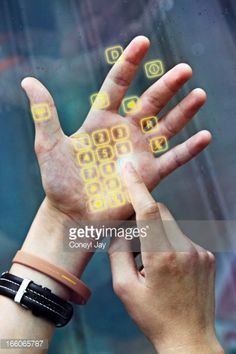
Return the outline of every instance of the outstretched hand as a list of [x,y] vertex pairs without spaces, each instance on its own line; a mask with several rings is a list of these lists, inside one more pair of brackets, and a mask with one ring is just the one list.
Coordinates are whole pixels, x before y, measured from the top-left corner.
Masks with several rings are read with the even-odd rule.
[[[91,133],[95,130],[105,128],[109,129],[116,125],[127,123],[130,131],[130,139],[132,143],[138,170],[149,190],[153,189],[160,181],[173,171],[190,160],[204,149],[210,143],[211,137],[209,131],[201,131],[156,159],[151,152],[147,138],[147,134],[143,133],[140,126],[140,120],[145,117],[156,116],[163,109],[179,90],[192,77],[192,70],[188,64],[179,64],[172,69],[145,91],[140,98],[141,109],[138,113],[128,114],[125,118],[118,114],[118,110],[136,72],[150,45],[149,41],[146,37],[140,36],[133,39],[124,52],[121,60],[117,61],[108,74],[101,88],[101,92],[105,92],[109,95],[110,101],[109,107],[101,110],[91,109],[83,124],[75,134],[82,133]],[[71,141],[71,137],[66,136],[62,131],[53,99],[47,90],[37,79],[28,77],[22,81],[22,86],[28,96],[31,107],[36,104],[46,103],[50,107],[51,118],[45,121],[35,122],[36,131],[35,142],[35,149],[40,167],[43,185],[45,191],[47,203],[75,220],[96,218],[87,210],[87,197],[84,191],[84,183],[80,176],[80,167],[76,161],[76,156]],[[158,135],[163,135],[169,140],[181,131],[206,101],[206,93],[201,89],[195,89],[171,110],[159,119],[159,126]],[[96,217],[103,220],[108,218],[117,219],[127,219],[133,212],[131,204],[126,204],[125,206],[96,213]]]

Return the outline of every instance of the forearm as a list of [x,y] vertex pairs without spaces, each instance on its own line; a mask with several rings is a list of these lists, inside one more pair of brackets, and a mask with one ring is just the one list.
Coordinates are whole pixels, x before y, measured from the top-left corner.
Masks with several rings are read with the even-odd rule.
[[168,345],[166,346],[164,345],[154,344],[154,346],[158,354],[200,354],[198,353],[207,354],[226,354],[217,340],[216,338],[215,338],[210,340],[204,341],[206,340],[200,340],[197,342],[193,340],[192,343],[184,345],[179,345],[177,341],[173,346]]
[[[22,247],[22,250],[42,258],[80,277],[91,255],[85,252],[69,253],[63,252],[63,247],[64,225],[68,220],[66,216],[48,206],[46,199],[41,206],[38,212]],[[2,325],[0,331],[0,339],[9,338],[16,339],[20,338],[25,339],[42,339],[50,341],[54,331],[54,325],[46,320],[42,318],[34,316],[31,311],[25,309],[6,297],[0,295],[0,308],[2,321]],[[48,288],[57,295],[66,300],[69,298],[70,290],[49,277],[39,272],[19,264],[13,264],[10,270],[11,273],[22,278],[28,278],[36,283]],[[23,349],[14,352],[18,354],[26,351]],[[36,350],[40,354],[46,350]]]
[[158,354],[200,354],[198,353],[207,354],[225,354],[224,350],[219,346],[218,348],[213,349],[209,347],[207,347],[203,345],[198,345],[200,346],[186,347],[176,347],[170,348],[166,350],[162,351],[157,351]]

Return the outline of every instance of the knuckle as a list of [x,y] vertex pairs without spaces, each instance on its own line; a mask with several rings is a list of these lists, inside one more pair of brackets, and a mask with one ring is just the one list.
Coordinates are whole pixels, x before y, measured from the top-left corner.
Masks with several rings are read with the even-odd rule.
[[160,97],[157,97],[153,95],[149,94],[146,98],[148,102],[148,104],[152,107],[157,111],[161,111],[162,110],[164,105],[163,102],[160,101]]
[[159,216],[159,208],[157,203],[153,201],[152,203],[152,201],[147,203],[146,203],[143,208],[143,216],[146,217],[154,217],[152,218]]
[[126,63],[132,67],[134,68],[132,69],[134,69],[138,68],[138,64],[136,60],[135,60],[130,57],[126,57],[125,59]]
[[169,134],[170,137],[171,135],[171,137],[176,135],[178,131],[174,127],[171,123],[167,123],[167,121],[165,126]]
[[161,253],[160,260],[158,263],[157,267],[161,273],[166,272],[171,273],[175,273],[177,268],[177,253],[173,250],[170,251]]
[[214,268],[215,266],[216,259],[215,258],[214,254],[209,251],[205,251],[204,253],[204,257],[203,261],[205,265],[211,268],[211,267]]
[[185,267],[192,268],[197,267],[199,264],[199,254],[197,250],[192,246],[191,246],[188,251],[182,253],[181,256],[182,262]]
[[34,146],[34,147],[36,154],[37,155],[38,155],[45,151],[45,144],[40,140],[42,139],[36,139]]
[[173,157],[175,164],[176,168],[181,167],[183,165],[183,161],[182,163],[181,158],[179,154],[174,149],[172,150],[173,152]]
[[199,260],[199,254],[196,248],[192,246],[191,246],[187,254],[187,255],[191,260],[195,261],[195,262]]
[[129,283],[125,278],[121,278],[119,279],[113,280],[113,289],[115,293],[118,297],[122,298],[128,293],[129,289]]
[[175,262],[177,258],[177,253],[173,250],[172,250],[168,252],[164,252],[162,255],[162,262],[168,264]]
[[115,85],[122,87],[127,87],[129,85],[128,81],[126,77],[118,74],[117,74],[113,76],[112,75],[111,79]]
[[156,252],[149,251],[147,252],[143,252],[142,255],[142,261],[144,265],[145,263],[145,269],[149,268],[147,269],[151,270],[154,269],[158,269],[160,262],[157,260],[162,258],[160,256],[158,257]]
[[204,249],[203,248],[200,252],[200,257],[203,262],[207,262],[208,260],[208,254],[206,250]]
[[211,264],[214,266],[216,262],[216,258],[214,254],[212,252],[208,251],[207,251],[210,263]]

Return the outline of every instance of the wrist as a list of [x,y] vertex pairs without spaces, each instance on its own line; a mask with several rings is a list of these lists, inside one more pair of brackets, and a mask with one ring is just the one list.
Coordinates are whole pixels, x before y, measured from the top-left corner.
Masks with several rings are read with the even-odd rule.
[[219,346],[219,348],[213,349],[211,347],[203,345],[197,345],[199,346],[194,346],[178,347],[178,346],[171,348],[167,348],[169,349],[162,351],[158,351],[156,348],[157,353],[162,354],[197,354],[201,353],[208,354],[225,354],[224,350]]
[[221,346],[216,338],[209,340],[195,340],[193,339],[189,344],[187,343],[180,344],[180,340],[176,341],[173,345],[166,345],[154,344],[154,346],[156,350],[159,354],[197,354],[201,353],[208,354],[223,354],[225,353]]
[[[65,214],[61,212],[51,205],[45,197],[45,199],[40,207],[29,231],[21,250],[41,258],[57,266],[62,268],[80,278],[88,262],[91,257],[91,253],[80,251],[71,253],[64,250],[63,239],[65,232],[65,224],[70,222],[70,218]],[[57,295],[67,299],[69,298],[70,290],[48,276],[30,268],[19,264],[14,264],[9,271],[20,277],[28,278],[39,284],[49,288]]]

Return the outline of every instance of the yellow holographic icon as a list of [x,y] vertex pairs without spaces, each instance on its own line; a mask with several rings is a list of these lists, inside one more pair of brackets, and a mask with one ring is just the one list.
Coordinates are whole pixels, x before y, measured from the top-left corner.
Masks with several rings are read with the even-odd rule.
[[123,124],[124,125],[118,125],[111,128],[111,131],[112,139],[115,141],[123,140],[129,137],[129,130],[128,126]]
[[97,110],[101,110],[106,108],[109,107],[110,103],[110,100],[108,94],[105,92],[97,92],[99,93],[95,93],[90,96],[90,100],[92,107],[92,109]]
[[42,104],[38,104],[32,105],[31,110],[33,118],[36,122],[45,121],[51,118],[51,112],[48,104],[44,103],[40,103]]
[[96,150],[96,154],[98,161],[106,161],[114,158],[114,153],[113,148],[109,145],[105,146],[102,146],[97,148]]
[[88,204],[89,206],[89,210],[93,212],[97,212],[102,211],[106,208],[106,202],[104,197],[100,195],[96,195],[96,196],[90,199]]
[[105,56],[107,63],[112,64],[116,63],[120,58],[121,60],[121,55],[123,54],[123,50],[122,46],[118,45],[110,47],[105,50]]
[[81,169],[81,175],[84,181],[87,182],[93,181],[93,180],[98,178],[99,176],[98,167],[96,166],[93,166],[89,167]]
[[108,194],[108,201],[109,207],[114,208],[121,206],[125,204],[125,200],[124,196],[122,192],[112,192]]
[[115,148],[116,154],[118,157],[132,153],[132,146],[130,141],[122,141],[120,142],[115,144]]
[[102,175],[102,176],[107,177],[112,175],[117,174],[117,165],[113,160],[112,162],[104,163],[99,166],[100,167],[100,171]]
[[125,114],[133,114],[139,112],[141,109],[141,102],[139,98],[140,97],[134,96],[130,96],[123,99],[122,103],[122,107]]
[[148,133],[158,129],[159,127],[158,122],[158,118],[154,116],[150,117],[147,117],[142,119],[140,123],[141,124],[141,128],[143,132],[144,133]]
[[97,146],[106,144],[110,143],[110,138],[108,129],[102,129],[95,131],[92,133],[92,137],[94,145]]
[[102,186],[100,182],[96,181],[86,184],[85,188],[87,195],[91,196],[102,193]]
[[87,150],[83,150],[77,154],[77,160],[80,166],[89,165],[95,162],[95,159],[93,150],[89,150],[91,149]]
[[154,78],[162,76],[164,74],[164,70],[163,63],[161,60],[151,60],[153,61],[146,62],[144,66],[146,76],[148,77],[146,78]]
[[168,142],[166,137],[164,136],[160,136],[150,139],[150,146],[153,153],[160,153],[165,151],[168,150]]
[[114,176],[114,177],[107,179],[106,179],[104,183],[105,183],[106,190],[109,192],[116,190],[122,189],[120,188],[122,187],[120,178]]
[[91,140],[89,135],[84,133],[85,134],[80,133],[82,134],[76,134],[72,136],[71,135],[72,143],[74,148],[77,152],[83,149],[87,149],[87,148],[91,147]]

